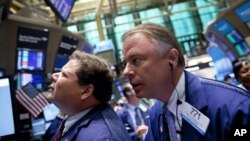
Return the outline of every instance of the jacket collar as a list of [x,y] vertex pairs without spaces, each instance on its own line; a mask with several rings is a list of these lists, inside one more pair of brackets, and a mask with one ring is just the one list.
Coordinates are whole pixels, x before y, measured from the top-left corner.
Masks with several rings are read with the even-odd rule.
[[[185,72],[185,82],[186,98],[186,102],[187,102],[194,107],[203,113],[205,112],[207,105],[203,89],[201,85],[202,85],[198,78],[192,74],[186,71]],[[202,139],[203,137],[200,133],[187,122],[184,120],[183,119],[182,130],[181,128],[182,133],[181,138],[182,141],[190,141],[190,140],[194,141],[198,141]]]
[[62,137],[62,138],[66,137],[68,141],[69,140],[75,140],[74,137],[75,139],[79,131],[80,127],[87,127],[96,115],[100,114],[103,110],[103,109],[107,108],[108,104],[106,102],[105,104],[101,104],[96,106],[92,109],[84,116],[81,118],[70,128],[69,129]]
[[185,87],[186,99],[185,101],[192,105],[194,107],[199,110],[201,110],[206,107],[207,103],[206,102],[204,93],[202,85],[199,79],[200,78],[198,78],[192,74],[186,71],[185,72]]

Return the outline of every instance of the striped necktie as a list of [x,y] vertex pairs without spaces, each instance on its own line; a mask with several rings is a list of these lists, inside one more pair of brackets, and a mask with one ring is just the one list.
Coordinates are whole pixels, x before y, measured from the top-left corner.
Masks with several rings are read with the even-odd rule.
[[167,123],[167,131],[165,131],[168,136],[170,141],[178,141],[177,138],[177,136],[174,122],[174,118],[173,114],[169,111],[167,107],[165,106],[163,110],[164,110],[164,114],[163,119],[165,123],[166,125]]

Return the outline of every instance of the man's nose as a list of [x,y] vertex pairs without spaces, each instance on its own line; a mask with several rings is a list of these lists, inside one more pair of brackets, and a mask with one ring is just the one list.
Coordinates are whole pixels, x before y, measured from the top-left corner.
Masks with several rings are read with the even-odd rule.
[[52,76],[52,81],[57,81],[58,75],[59,77],[59,72],[57,73],[53,73]]

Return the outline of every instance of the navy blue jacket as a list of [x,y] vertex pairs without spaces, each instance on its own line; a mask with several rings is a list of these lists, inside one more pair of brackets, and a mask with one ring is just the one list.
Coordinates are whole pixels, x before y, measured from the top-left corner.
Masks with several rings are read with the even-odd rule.
[[54,136],[57,131],[63,120],[63,119],[57,116],[52,122],[48,129],[46,131],[43,137],[43,141],[50,141],[53,136]]
[[[185,71],[185,85],[186,101],[205,115],[210,119],[210,124],[209,122],[208,128],[204,136],[199,133],[196,129],[183,119],[181,131],[181,140],[184,141],[224,141],[243,140],[244,137],[234,136],[236,129],[247,129],[248,133],[244,136],[250,135],[250,96],[248,92],[235,86],[220,82],[208,79],[202,78],[197,77],[190,73]],[[158,118],[160,114],[161,109],[161,105],[159,102],[154,105],[150,111],[150,129],[146,137],[146,141],[160,141],[160,137],[161,135],[158,123]]]
[[71,127],[69,129],[66,133],[62,136],[61,141],[113,141],[130,141],[130,138],[124,126],[123,125],[121,120],[117,115],[113,109],[109,104],[103,104],[95,107],[79,120]]

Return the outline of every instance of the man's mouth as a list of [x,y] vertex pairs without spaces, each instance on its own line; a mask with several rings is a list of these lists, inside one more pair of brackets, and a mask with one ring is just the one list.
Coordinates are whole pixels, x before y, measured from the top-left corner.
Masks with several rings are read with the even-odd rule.
[[51,86],[49,86],[49,91],[53,91],[55,89]]

